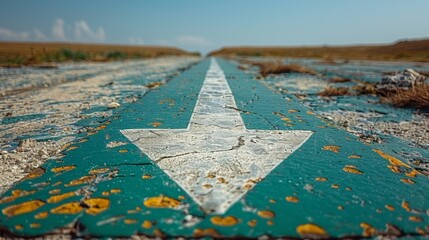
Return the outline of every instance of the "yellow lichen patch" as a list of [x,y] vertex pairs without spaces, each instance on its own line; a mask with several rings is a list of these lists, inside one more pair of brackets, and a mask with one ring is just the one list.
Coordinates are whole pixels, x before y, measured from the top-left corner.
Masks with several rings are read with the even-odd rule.
[[400,179],[401,182],[409,184],[415,184],[415,182],[413,180],[405,178]]
[[137,223],[137,220],[133,219],[124,219],[124,223],[127,224],[133,224]]
[[152,177],[152,176],[148,174],[144,174],[142,177],[142,179],[151,179]]
[[34,190],[30,191],[20,190],[22,189],[16,189],[18,190],[14,190],[11,192],[11,196],[3,197],[5,198],[0,199],[0,204],[7,203],[13,201],[18,198],[21,197],[26,196],[32,194],[33,194],[37,191]]
[[361,228],[363,228],[363,233],[361,234],[365,237],[368,237],[375,236],[377,232],[375,228],[369,224],[364,222],[363,221],[360,225]]
[[22,231],[24,229],[23,225],[17,224],[19,225],[15,225],[15,229],[19,231]]
[[93,175],[94,174],[99,174],[107,172],[111,169],[108,168],[101,168],[97,169],[93,169],[89,171],[89,174]]
[[42,226],[40,224],[36,223],[32,223],[28,226],[30,226],[30,228],[39,228]]
[[123,190],[119,189],[111,189],[110,192],[112,194],[116,194],[121,192]]
[[332,145],[326,145],[328,146],[324,146],[322,149],[322,150],[336,152],[334,153],[339,153],[341,147],[340,146]]
[[317,238],[318,237],[327,237],[327,232],[321,227],[315,224],[310,223],[308,224],[299,225],[296,229],[296,232],[303,237]]
[[259,217],[270,219],[268,218],[273,218],[275,217],[275,213],[269,210],[261,210],[257,212],[258,216],[261,216]]
[[153,122],[152,125],[154,127],[158,127],[162,125],[162,123],[160,122]]
[[146,229],[150,229],[153,225],[151,221],[145,220],[142,224],[141,226]]
[[40,168],[36,168],[32,170],[29,174],[25,176],[23,180],[32,179],[42,176],[45,172],[45,169],[38,167]]
[[359,159],[362,157],[359,155],[351,155],[347,158],[354,159]]
[[424,220],[420,217],[416,216],[410,216],[409,219],[410,221],[417,222],[421,222]]
[[76,195],[75,192],[70,192],[66,193],[52,196],[46,201],[49,203],[57,203],[63,200]]
[[324,182],[328,180],[327,178],[323,177],[316,177],[315,180],[320,182]]
[[175,208],[179,206],[180,205],[180,201],[176,200],[176,199],[160,195],[162,196],[155,197],[151,197],[145,200],[144,203],[145,206],[151,208]]
[[129,151],[126,149],[122,149],[117,152],[121,153],[126,153]]
[[204,229],[196,228],[198,229],[195,229],[193,234],[195,238],[208,237],[212,237],[216,238],[220,237],[220,235],[216,230],[212,228]]
[[288,196],[284,199],[289,202],[295,203],[299,202],[299,198],[294,196]]
[[412,211],[411,210],[409,203],[405,201],[403,201],[401,205],[402,207],[403,208],[408,212]]
[[110,200],[105,198],[91,198],[83,201],[83,202],[88,208],[86,209],[86,213],[94,215],[96,215],[108,209],[110,205]]
[[337,184],[333,184],[332,183],[331,188],[338,189],[340,186]]
[[7,216],[10,217],[27,213],[31,212],[36,210],[45,204],[43,201],[39,200],[33,200],[31,201],[9,206],[3,209],[2,208],[2,213]]
[[84,176],[78,179],[70,181],[70,183],[65,185],[66,187],[79,185],[91,182],[91,181],[96,178],[95,177],[94,175],[89,175],[91,176]]
[[238,219],[233,216],[228,216],[224,217],[218,216],[214,216],[210,219],[212,223],[213,224],[219,226],[233,226],[235,225],[239,222]]
[[83,209],[79,202],[69,202],[71,203],[67,203],[53,209],[51,209],[51,213],[56,214],[76,214],[82,211]]
[[346,165],[343,169],[343,171],[355,174],[363,174],[363,172],[359,170],[356,166],[350,165]]
[[46,212],[41,212],[35,215],[34,218],[37,219],[43,219],[47,217],[49,213],[45,211]]
[[49,194],[53,195],[54,194],[59,194],[61,191],[61,189],[52,189],[54,190],[50,190],[49,193]]
[[385,208],[390,211],[394,211],[396,209],[391,205],[385,205]]

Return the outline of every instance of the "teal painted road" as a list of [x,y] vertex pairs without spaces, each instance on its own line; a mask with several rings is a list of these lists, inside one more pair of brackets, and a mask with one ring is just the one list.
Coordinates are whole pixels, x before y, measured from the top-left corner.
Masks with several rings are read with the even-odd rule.
[[[236,64],[225,60],[217,60],[226,77],[237,107],[246,129],[251,130],[300,130],[313,132],[311,137],[264,178],[255,180],[247,193],[224,213],[207,213],[173,180],[144,153],[119,132],[124,129],[186,129],[210,65],[210,60],[206,60],[179,75],[160,88],[151,91],[138,101],[120,108],[114,117],[64,150],[65,155],[62,159],[50,160],[30,174],[0,197],[0,229],[2,236],[40,236],[62,232],[77,237],[128,237],[135,235],[170,237],[239,237],[254,238],[264,236],[297,238],[306,237],[320,238],[367,237],[383,235],[416,237],[428,233],[429,217],[429,179],[390,154],[357,141],[356,137],[339,129],[333,124],[319,117],[305,107],[292,95],[283,95],[269,88],[238,69]],[[208,176],[216,178],[219,183],[227,180]]]

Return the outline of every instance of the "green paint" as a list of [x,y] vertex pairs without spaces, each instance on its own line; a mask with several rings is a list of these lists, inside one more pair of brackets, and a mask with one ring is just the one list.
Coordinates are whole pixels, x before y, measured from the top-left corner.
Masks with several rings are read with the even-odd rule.
[[[216,226],[211,221],[212,215],[205,215],[185,192],[121,134],[118,130],[136,128],[185,128],[188,123],[209,64],[206,60],[171,80],[167,85],[151,91],[138,101],[118,110],[106,126],[85,137],[88,141],[73,144],[77,149],[65,150],[66,156],[58,160],[50,160],[42,166],[47,171],[39,177],[22,181],[4,194],[0,199],[4,199],[18,189],[35,192],[0,205],[3,212],[0,216],[0,226],[9,232],[22,236],[43,235],[72,224],[79,225],[78,237],[95,236],[99,237],[128,236],[135,234],[156,235],[155,229],[162,231],[166,236],[175,237],[180,236],[191,237],[196,229],[214,228],[219,234],[226,236],[256,237],[264,235],[300,237],[295,228],[302,224],[313,223],[324,228],[331,237],[362,236],[363,230],[359,225],[365,221],[381,232],[387,223],[394,224],[408,234],[416,234],[416,226],[424,229],[429,220],[426,212],[429,207],[429,186],[427,177],[420,175],[414,178],[407,177],[402,173],[394,173],[386,167],[389,163],[369,147],[357,141],[355,136],[340,130],[329,122],[317,118],[292,95],[282,95],[253,80],[253,76],[240,72],[234,64],[222,60],[218,60],[225,73],[239,109],[243,111],[241,115],[248,129],[310,130],[314,132],[311,138],[250,191],[223,216],[234,216],[240,221],[232,226]],[[34,219],[35,215],[44,211],[48,212],[66,203],[83,201],[87,198],[101,198],[110,200],[109,207],[95,216],[85,211],[91,206],[81,204],[82,210],[75,214],[50,214],[44,219]],[[59,189],[60,193],[75,192],[80,194],[55,203],[47,203],[34,211],[11,217],[5,215],[4,210],[13,205],[36,199],[46,202],[54,189]],[[183,204],[179,209],[146,207],[144,203],[148,198],[164,196],[180,200]],[[90,175],[90,170],[108,168],[107,172],[95,174],[86,182],[72,187],[74,181]],[[269,210],[276,214],[272,219],[261,218],[257,213],[262,210]],[[75,166],[73,170],[57,174],[51,171],[59,166]],[[355,165],[363,174],[348,173],[342,169],[347,165]],[[113,141],[124,142],[125,145],[113,148],[106,148],[106,144]],[[189,214],[200,220],[194,226],[186,225]],[[322,149],[332,145],[341,146],[338,153]],[[415,213],[408,212],[400,205],[406,200]],[[294,203],[284,200],[288,196],[299,197],[299,202]],[[402,177],[411,179],[416,183],[411,185],[401,182]],[[423,222],[409,221],[409,216],[419,216]],[[143,221],[150,221],[154,225],[147,229],[142,226]],[[257,220],[256,226],[248,227],[248,221]],[[394,206],[394,211],[386,210],[385,205]],[[33,223],[41,224],[39,228],[30,228]],[[359,159],[349,157],[353,155],[361,155]],[[317,181],[316,178],[326,178],[326,181]],[[332,184],[338,184],[339,188],[332,188]]]

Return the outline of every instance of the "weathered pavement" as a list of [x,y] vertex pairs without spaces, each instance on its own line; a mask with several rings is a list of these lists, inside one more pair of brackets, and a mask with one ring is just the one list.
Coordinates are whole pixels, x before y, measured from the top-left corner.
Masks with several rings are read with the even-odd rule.
[[[66,156],[59,160],[50,160],[13,187],[0,198],[1,213],[0,218],[1,234],[7,236],[37,236],[60,232],[67,233],[77,237],[127,237],[134,235],[177,237],[259,237],[265,235],[275,237],[314,237],[337,238],[349,236],[366,237],[379,235],[400,236],[416,236],[428,233],[429,183],[427,178],[396,157],[357,141],[355,136],[340,130],[333,124],[323,120],[303,106],[292,95],[286,98],[247,76],[228,61],[218,60],[220,68],[216,68],[210,60],[205,60],[158,89],[152,91],[140,100],[121,109],[115,117],[65,150]],[[234,98],[217,103],[227,105],[223,114],[230,114],[231,118],[220,127],[224,130],[231,128],[249,132],[292,132],[297,131],[308,134],[302,137],[302,145],[289,146],[285,151],[286,160],[271,164],[269,169],[258,172],[259,166],[253,167],[252,177],[238,174],[239,182],[232,174],[222,175],[216,170],[196,166],[194,171],[200,170],[193,181],[172,180],[175,166],[157,165],[155,161],[162,157],[164,162],[172,158],[144,151],[147,146],[171,145],[172,141],[146,144],[145,140],[139,141],[135,130],[129,140],[119,131],[127,129],[152,129],[156,137],[164,128],[172,134],[179,129],[192,129],[190,122],[198,122],[198,106],[204,106],[203,94],[216,103],[219,92]],[[204,205],[204,195],[212,190],[229,195],[238,192],[228,206],[222,205],[222,210],[217,209],[215,205]],[[224,74],[229,85],[221,84],[204,91],[203,82],[210,76],[216,79],[222,78]],[[225,141],[234,149],[251,144],[252,136],[248,137],[244,134],[240,141]],[[269,155],[264,153],[256,162],[270,161]],[[232,159],[251,156],[238,151]],[[123,143],[114,148],[105,148],[111,142]],[[207,127],[198,130],[204,135],[204,129],[215,131]],[[215,118],[212,126],[218,126]],[[206,158],[207,154],[200,155],[195,156]],[[194,160],[188,167],[199,162]],[[229,86],[231,94],[224,88]],[[149,159],[153,154],[157,159]],[[143,152],[133,142],[141,148]]]

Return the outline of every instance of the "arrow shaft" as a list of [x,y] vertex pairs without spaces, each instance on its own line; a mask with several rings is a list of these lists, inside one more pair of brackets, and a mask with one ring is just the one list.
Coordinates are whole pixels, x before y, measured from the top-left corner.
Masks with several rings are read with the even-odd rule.
[[237,128],[244,129],[244,125],[241,117],[239,113],[236,109],[237,107],[232,93],[222,70],[215,59],[211,59],[211,63],[201,90],[198,96],[197,102],[188,128],[194,130],[203,128],[206,129],[212,129],[223,128],[232,129]]

